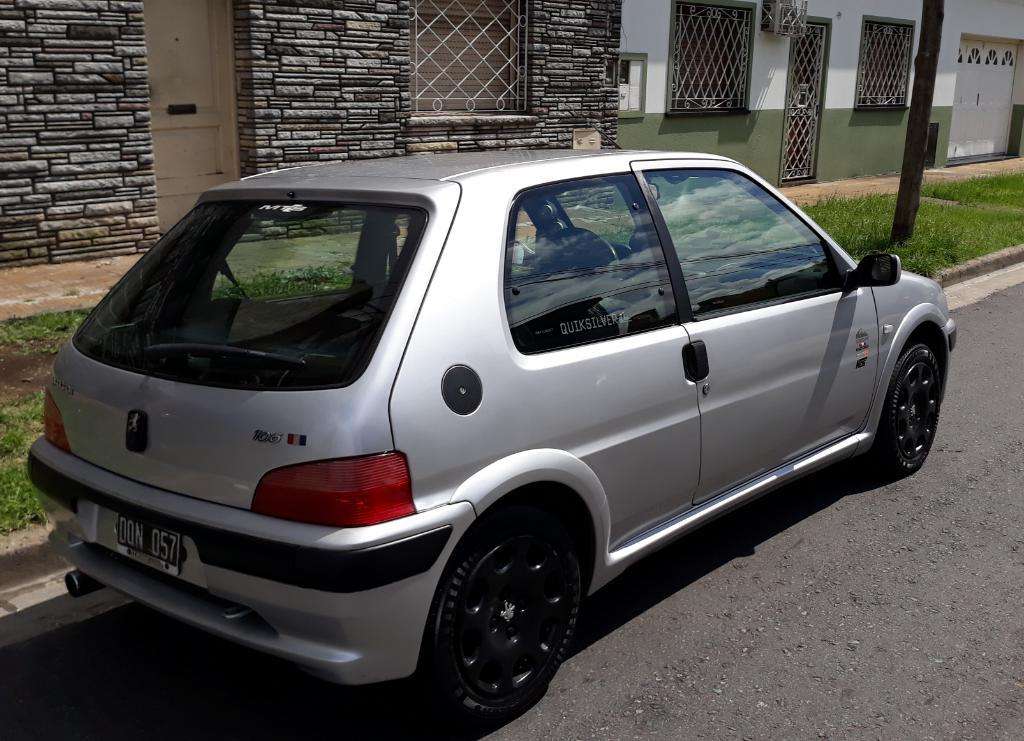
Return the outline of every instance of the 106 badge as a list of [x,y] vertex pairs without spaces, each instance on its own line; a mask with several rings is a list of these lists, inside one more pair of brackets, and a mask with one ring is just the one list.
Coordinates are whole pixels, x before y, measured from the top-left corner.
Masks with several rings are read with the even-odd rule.
[[252,437],[252,441],[269,444],[276,444],[285,439],[287,445],[307,446],[307,434],[291,433],[270,432],[260,429],[255,429]]

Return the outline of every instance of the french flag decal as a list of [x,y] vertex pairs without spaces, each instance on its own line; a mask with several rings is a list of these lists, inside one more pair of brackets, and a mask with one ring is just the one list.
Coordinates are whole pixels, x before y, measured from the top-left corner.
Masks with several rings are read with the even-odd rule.
[[306,446],[307,442],[307,436],[298,434],[288,433],[287,438],[287,445],[293,445]]

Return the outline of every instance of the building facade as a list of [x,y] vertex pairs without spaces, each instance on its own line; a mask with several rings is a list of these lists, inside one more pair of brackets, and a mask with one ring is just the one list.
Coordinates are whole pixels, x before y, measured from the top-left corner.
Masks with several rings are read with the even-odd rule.
[[614,146],[617,123],[617,92],[611,83],[620,35],[620,0],[0,0],[0,264],[24,264],[130,252],[147,248],[188,209],[202,190],[240,176],[301,164],[439,151],[574,146],[574,135],[586,146]]
[[[808,0],[805,26],[787,27],[787,18],[799,17],[800,0],[624,0],[617,84],[620,91],[619,143],[626,148],[710,151],[739,159],[770,181],[782,184],[897,172],[901,167],[922,11],[922,0]],[[929,142],[930,159],[935,166],[974,158],[1021,154],[1024,114],[1024,75],[1017,73],[1024,34],[1024,0],[948,0]]]

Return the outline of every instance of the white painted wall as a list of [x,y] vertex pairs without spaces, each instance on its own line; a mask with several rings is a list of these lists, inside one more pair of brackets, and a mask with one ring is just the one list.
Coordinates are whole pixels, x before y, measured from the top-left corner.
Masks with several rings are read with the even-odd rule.
[[623,0],[622,25],[620,40],[620,52],[645,53],[649,56],[646,83],[645,113],[663,113],[665,109],[665,100],[667,59],[669,39],[669,19],[671,0]]
[[[854,106],[862,20],[865,15],[915,21],[915,51],[920,29],[921,0],[810,0],[810,16],[832,19],[832,30],[826,100],[826,108],[850,108]],[[963,34],[1013,40],[1024,40],[1024,0],[948,0],[934,106],[952,106],[955,91],[956,53]],[[672,0],[624,0],[620,51],[648,54],[648,71],[645,111],[653,114],[665,112]],[[755,20],[750,106],[754,110],[780,109],[784,106],[789,44],[787,39],[759,31],[760,9]],[[1024,103],[1024,73],[1018,73],[1015,102]]]

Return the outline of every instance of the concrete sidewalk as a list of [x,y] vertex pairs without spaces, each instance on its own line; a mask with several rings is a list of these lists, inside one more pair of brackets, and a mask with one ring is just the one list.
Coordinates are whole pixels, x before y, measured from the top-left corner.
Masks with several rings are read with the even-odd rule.
[[[99,260],[36,265],[16,268],[0,269],[0,320],[69,309],[90,307],[137,261],[140,255],[127,255]],[[866,195],[895,193],[898,189],[899,176],[871,177],[787,187],[783,191],[788,198],[801,205],[808,205],[829,197],[857,197]],[[1024,158],[1012,159],[927,171],[926,181],[959,180],[1024,171]]]

